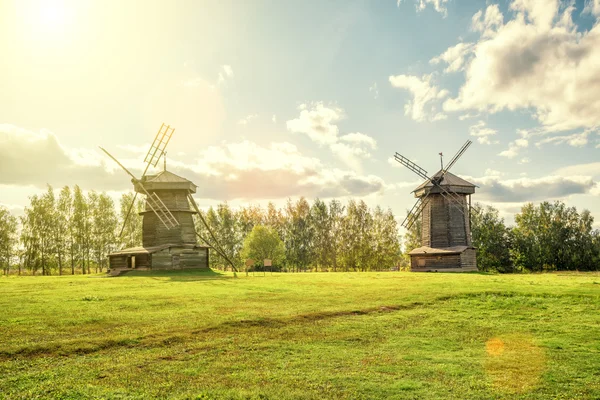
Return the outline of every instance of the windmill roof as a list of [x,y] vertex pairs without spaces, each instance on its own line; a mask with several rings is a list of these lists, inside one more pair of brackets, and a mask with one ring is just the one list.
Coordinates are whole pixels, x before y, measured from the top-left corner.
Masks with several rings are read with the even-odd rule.
[[[446,172],[441,182],[440,181],[440,186],[446,186],[465,187],[474,188],[477,186],[449,172]],[[432,184],[428,179],[415,189],[412,191],[415,192],[425,188],[429,188],[433,186],[433,182]],[[431,178],[439,178],[442,174],[444,170],[440,170]]]
[[[147,175],[142,178],[141,183],[147,191],[160,190],[185,190],[195,194],[197,185],[190,181],[169,171],[164,170],[155,175]],[[141,189],[136,187],[135,191],[141,192]]]
[[155,175],[149,175],[145,176],[145,182],[160,183],[193,183],[190,181],[169,171],[165,170]]

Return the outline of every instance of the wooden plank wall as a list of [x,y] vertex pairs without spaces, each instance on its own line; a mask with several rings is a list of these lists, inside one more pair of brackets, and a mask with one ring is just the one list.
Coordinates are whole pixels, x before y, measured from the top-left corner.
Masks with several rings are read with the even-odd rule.
[[423,246],[435,248],[443,248],[462,245],[467,246],[471,246],[471,237],[469,223],[468,209],[465,196],[460,195],[461,202],[459,206],[464,210],[464,215],[455,207],[449,203],[450,199],[445,198],[439,194],[430,194],[428,203],[423,209],[421,217],[422,227],[421,241]]
[[461,267],[471,270],[477,270],[476,254],[476,250],[474,249],[466,249],[461,255]]
[[431,240],[431,201],[423,208],[422,215],[422,224],[421,245],[423,246],[432,247]]
[[[460,254],[449,254],[451,255],[437,256],[427,256],[421,255],[415,256],[411,256],[411,267],[413,270],[424,269],[434,269],[441,270],[447,268],[461,268],[461,259]],[[419,266],[419,260],[425,260],[425,266]]]
[[194,250],[190,249],[172,247],[152,254],[152,269],[171,269],[194,268],[208,268],[208,249],[198,249]]
[[197,244],[193,216],[192,212],[178,211],[172,211],[173,216],[178,220],[179,225],[168,229],[164,225],[153,212],[143,214],[143,243],[144,247],[151,247],[166,244]]
[[448,221],[449,223],[448,206],[444,198],[438,194],[433,194],[429,203],[431,204],[431,247],[436,248],[444,248],[450,246],[449,242]]
[[[460,203],[454,202],[455,205],[448,203],[449,219],[448,230],[449,237],[448,240],[451,246],[468,246],[467,235],[467,229],[465,217],[465,214],[468,214],[468,210],[466,206],[466,200],[465,196],[460,196]],[[462,213],[457,207],[460,207],[463,211]],[[448,199],[449,203],[452,200]]]
[[126,268],[128,267],[127,262],[127,256],[123,255],[117,255],[113,256],[109,256],[109,267],[110,269],[121,268]]

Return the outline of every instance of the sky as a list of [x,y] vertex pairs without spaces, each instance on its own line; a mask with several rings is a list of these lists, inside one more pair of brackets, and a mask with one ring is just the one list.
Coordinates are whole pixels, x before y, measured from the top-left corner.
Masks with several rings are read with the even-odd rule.
[[195,197],[203,208],[226,201],[234,207],[250,204],[266,205],[270,200],[281,207],[288,198],[362,199],[371,207],[391,208],[400,220],[415,201],[411,192],[423,180],[392,159],[395,152],[405,155],[432,175],[440,169],[440,151],[447,162],[468,139],[474,142],[450,171],[478,185],[472,201],[495,206],[510,225],[524,203],[560,200],[579,209],[588,208],[600,225],[600,0],[562,2],[554,0],[470,1],[452,0],[344,1],[122,1],[0,0],[0,203],[19,216],[32,195],[45,191],[47,183],[56,188],[78,185],[84,190],[106,191],[116,199],[133,188],[127,175],[97,147],[104,147],[137,175],[142,174],[144,157],[162,122],[176,128],[167,150],[167,168],[199,185]]

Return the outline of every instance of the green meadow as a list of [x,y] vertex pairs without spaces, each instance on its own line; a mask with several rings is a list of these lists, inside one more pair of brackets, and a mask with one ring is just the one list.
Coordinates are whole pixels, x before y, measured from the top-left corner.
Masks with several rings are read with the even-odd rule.
[[187,271],[166,273],[138,273],[110,279],[101,275],[49,277],[0,277],[0,398],[15,399],[53,398],[64,399],[96,398],[117,399],[171,398],[178,399],[473,399],[512,398],[539,399],[600,399],[600,273],[563,273],[524,275],[460,274],[387,272],[383,273],[317,273],[237,275],[212,272]]

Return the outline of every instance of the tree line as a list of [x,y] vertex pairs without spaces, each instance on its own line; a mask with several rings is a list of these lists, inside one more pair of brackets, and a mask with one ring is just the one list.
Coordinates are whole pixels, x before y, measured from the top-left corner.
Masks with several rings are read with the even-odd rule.
[[[290,199],[282,210],[269,203],[265,209],[255,204],[233,210],[226,202],[202,212],[207,223],[226,253],[231,256],[239,268],[249,254],[243,254],[244,241],[255,227],[265,227],[272,231],[281,242],[283,257],[277,257],[275,268],[286,271],[330,270],[335,271],[364,271],[388,269],[397,266],[403,259],[397,224],[392,211],[379,208],[369,209],[364,201],[351,200],[345,205],[336,200],[326,203],[318,199],[311,204],[303,197],[293,203]],[[142,246],[142,218],[137,214],[144,210],[144,201],[138,197],[124,227],[123,222],[134,199],[133,193],[122,194],[118,213],[112,199],[105,193],[90,192],[86,194],[78,187],[63,187],[56,196],[53,187],[49,186],[45,194],[31,196],[29,205],[25,207],[23,215],[17,218],[11,215],[6,208],[0,207],[0,263],[5,274],[11,272],[48,275],[57,274],[85,274],[105,271],[108,266],[107,254],[119,249]],[[211,268],[225,269],[229,265],[215,252],[211,252],[210,263]],[[196,220],[201,237],[209,237],[204,227]]]
[[[384,210],[378,206],[373,209],[369,208],[364,201],[349,200],[345,206],[339,200],[333,200],[327,203],[317,198],[311,205],[304,197],[295,201],[289,200],[283,209],[277,209],[273,203],[269,203],[266,209],[256,205],[234,210],[225,202],[209,209],[202,215],[226,253],[233,256],[233,262],[241,266],[249,253],[244,250],[244,240],[257,228],[257,236],[272,238],[274,232],[281,242],[282,255],[273,269],[295,272],[304,271],[364,271],[387,270],[398,266],[404,259],[401,250],[401,241],[396,220],[391,210]],[[211,268],[227,268],[227,263],[214,252],[210,260]],[[202,238],[209,236],[204,227],[199,229]],[[279,245],[277,241],[270,241],[276,249]],[[262,260],[257,260],[257,269]]]
[[[420,220],[401,238],[393,212],[377,207],[370,209],[363,200],[349,200],[345,205],[336,199],[328,202],[316,199],[310,204],[304,197],[294,201],[288,200],[284,207],[278,208],[270,202],[265,209],[257,204],[234,209],[224,202],[201,213],[224,250],[239,267],[246,259],[263,253],[252,250],[268,245],[274,248],[271,257],[275,258],[272,269],[285,271],[369,271],[407,268],[409,264],[408,251],[420,246]],[[89,192],[85,195],[79,187],[64,187],[56,194],[49,185],[46,193],[32,196],[21,217],[14,217],[6,208],[0,207],[0,264],[5,274],[12,272],[44,275],[101,272],[108,267],[107,254],[118,249],[142,246],[142,218],[137,214],[144,209],[144,199],[137,198],[122,233],[121,228],[126,214],[134,200],[133,192],[121,196],[118,212],[112,199],[105,193]],[[588,209],[581,212],[558,201],[554,203],[526,204],[516,216],[514,226],[507,226],[496,208],[475,203],[471,211],[471,225],[473,244],[478,250],[478,268],[484,271],[511,272],[566,270],[600,270],[600,230],[592,228],[594,220]],[[228,268],[227,263],[213,250],[210,259],[210,267],[220,269]],[[201,237],[210,237],[202,224],[196,223]],[[254,267],[260,268],[261,258]]]

